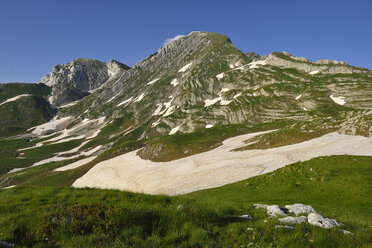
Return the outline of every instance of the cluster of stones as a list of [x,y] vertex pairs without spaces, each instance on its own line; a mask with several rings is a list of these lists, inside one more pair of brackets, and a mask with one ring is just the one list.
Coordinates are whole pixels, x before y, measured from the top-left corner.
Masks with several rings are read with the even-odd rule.
[[[309,223],[310,225],[317,226],[323,228],[329,229],[335,227],[343,225],[337,221],[333,219],[327,218],[317,213],[312,206],[296,203],[298,204],[286,205],[285,207],[281,207],[277,205],[255,204],[253,205],[255,209],[266,209],[268,214],[270,218],[275,218],[280,217],[278,221],[285,225],[276,225],[275,228],[295,229],[293,228],[295,227],[284,224],[296,224]],[[254,219],[251,215],[243,215],[238,217],[249,220]],[[352,234],[351,232],[344,230],[341,231],[345,234]],[[294,214],[296,216],[287,216],[290,214]]]

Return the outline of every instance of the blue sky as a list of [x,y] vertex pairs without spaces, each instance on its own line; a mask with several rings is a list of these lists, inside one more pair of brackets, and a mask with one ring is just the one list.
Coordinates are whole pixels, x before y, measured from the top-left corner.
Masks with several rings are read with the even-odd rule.
[[162,46],[166,39],[181,34],[185,35],[194,30],[217,32],[229,36],[234,44],[244,52],[256,52],[263,55],[276,51],[288,51],[296,56],[302,56],[312,60],[325,58],[345,61],[351,64],[372,69],[372,0],[276,0],[256,1],[244,0],[239,1],[197,0],[178,1],[164,0],[121,0],[65,0],[61,1],[51,0],[0,0],[0,82],[37,82],[43,76],[49,73],[54,65],[67,63],[76,58],[83,57],[93,58],[104,61],[115,59],[131,66],[156,51]]

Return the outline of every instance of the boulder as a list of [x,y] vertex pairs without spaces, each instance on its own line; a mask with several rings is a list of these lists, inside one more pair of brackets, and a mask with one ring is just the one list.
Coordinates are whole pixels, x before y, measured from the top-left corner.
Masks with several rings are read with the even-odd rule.
[[267,209],[268,205],[264,204],[253,204],[254,208],[257,209]]
[[289,217],[281,218],[280,217],[279,221],[286,224],[299,224],[307,222],[307,217],[303,216],[298,217],[294,217],[288,216]]
[[320,215],[316,213],[310,213],[308,216],[308,223],[312,225],[328,229],[332,228],[336,226],[340,226],[340,223],[333,219],[330,219]]
[[342,233],[346,235],[353,235],[353,233],[349,231],[345,230],[341,230]]
[[248,215],[242,215],[237,217],[248,220],[254,220],[254,218],[252,216]]
[[301,214],[305,214],[307,215],[311,213],[316,213],[316,211],[310,205],[306,205],[297,203],[298,204],[286,205],[285,208],[289,210],[288,211],[289,213],[293,213],[297,216]]
[[286,212],[285,212],[286,210],[282,208],[277,205],[269,205],[271,206],[267,206],[267,211],[268,215],[273,216],[287,216]]

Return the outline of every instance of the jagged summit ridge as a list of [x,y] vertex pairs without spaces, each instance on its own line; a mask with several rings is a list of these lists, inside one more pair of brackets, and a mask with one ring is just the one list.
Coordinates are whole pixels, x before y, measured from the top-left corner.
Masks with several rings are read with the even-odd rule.
[[112,59],[108,64],[94,59],[82,58],[78,58],[67,64],[59,65],[54,66],[50,74],[42,78],[39,82],[52,87],[52,96],[49,98],[50,102],[57,106],[78,100],[89,94],[89,92],[101,86],[109,79],[115,75],[125,70],[129,69],[129,67]]

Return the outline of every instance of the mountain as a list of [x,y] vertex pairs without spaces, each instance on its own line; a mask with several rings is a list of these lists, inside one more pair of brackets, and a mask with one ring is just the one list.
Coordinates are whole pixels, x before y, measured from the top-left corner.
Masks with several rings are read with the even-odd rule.
[[[325,134],[336,131],[343,134],[371,136],[372,81],[372,72],[368,69],[352,66],[342,61],[320,60],[313,62],[301,57],[296,57],[287,52],[274,52],[263,57],[255,53],[244,53],[234,46],[230,39],[226,36],[215,33],[197,31],[169,43],[131,68],[116,61],[106,63],[90,59],[77,59],[68,64],[55,66],[50,74],[42,78],[38,86],[50,87],[51,91],[45,99],[49,99],[50,104],[57,106],[58,112],[53,121],[33,128],[28,124],[29,132],[19,136],[31,138],[39,146],[59,144],[68,144],[65,148],[51,153],[39,161],[32,160],[32,164],[80,158],[103,153],[110,157],[135,149],[141,148],[137,153],[141,158],[153,161],[169,161],[211,150],[221,145],[224,139],[255,130],[277,129],[277,131],[266,134],[256,143],[238,149],[269,148],[293,144],[319,137]],[[44,111],[43,118],[39,118],[39,123],[50,119],[52,112]],[[38,138],[53,134],[52,138],[38,143]],[[73,152],[68,153],[68,149],[73,148]]]

